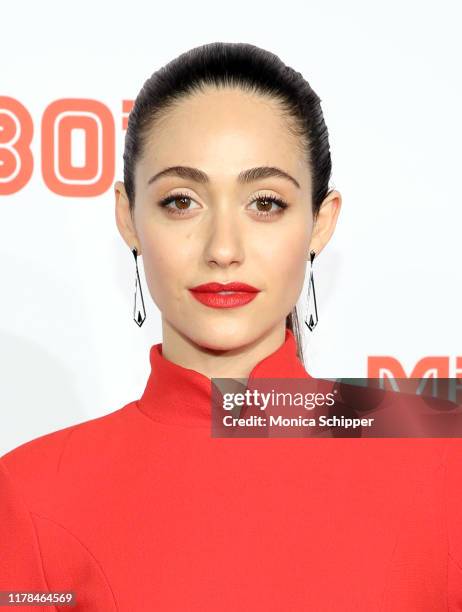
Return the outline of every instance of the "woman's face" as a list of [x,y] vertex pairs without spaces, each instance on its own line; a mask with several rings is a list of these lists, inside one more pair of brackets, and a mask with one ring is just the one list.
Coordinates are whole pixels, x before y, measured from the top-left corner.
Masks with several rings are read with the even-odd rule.
[[[291,133],[286,122],[273,101],[235,89],[210,89],[183,100],[151,129],[147,146],[136,167],[135,181],[134,238],[130,244],[139,246],[150,293],[162,315],[163,322],[202,347],[218,350],[229,350],[254,341],[278,326],[285,327],[285,320],[300,296],[308,260],[313,221],[311,205],[311,184],[308,164],[300,150],[300,143]],[[260,290],[253,300],[242,306],[227,308],[210,307],[198,301],[190,291],[191,287],[210,282],[228,283],[232,281],[244,282]],[[279,168],[293,179],[270,173],[239,180],[238,176],[251,168]],[[202,180],[189,171],[167,174],[151,180],[158,173],[170,167],[188,167],[201,172]],[[288,205],[284,208],[268,199],[274,197]],[[159,203],[167,197],[171,198],[163,208]]]

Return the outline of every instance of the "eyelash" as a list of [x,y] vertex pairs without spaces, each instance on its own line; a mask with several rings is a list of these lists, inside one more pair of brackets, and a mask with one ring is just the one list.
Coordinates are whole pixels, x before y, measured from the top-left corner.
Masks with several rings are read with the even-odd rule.
[[[276,212],[255,211],[258,217],[274,217],[283,213],[285,209],[290,205],[279,197],[262,195],[263,196],[258,196],[252,199],[250,203],[257,201],[261,201],[270,202],[278,205],[281,208]],[[194,200],[189,194],[183,193],[177,193],[166,197],[159,201],[158,205],[166,210],[170,214],[181,216],[185,215],[189,210],[181,211],[175,210],[171,208],[167,208],[168,205],[178,199],[185,198],[185,199]]]

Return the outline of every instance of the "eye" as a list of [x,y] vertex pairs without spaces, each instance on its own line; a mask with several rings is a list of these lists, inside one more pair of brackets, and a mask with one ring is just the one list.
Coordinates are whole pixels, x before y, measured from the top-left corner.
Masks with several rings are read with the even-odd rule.
[[[256,216],[261,217],[274,217],[282,214],[289,205],[283,200],[275,196],[265,195],[260,195],[252,200],[251,204],[257,203]],[[278,208],[274,209],[276,205]]]
[[[189,195],[185,193],[177,193],[166,197],[159,201],[158,204],[161,208],[163,208],[170,214],[182,216],[181,215],[186,215],[189,210],[194,210],[190,205],[191,202],[194,202],[193,198]],[[174,204],[171,208],[170,204]]]
[[[266,218],[275,217],[282,214],[289,205],[285,201],[278,197],[270,195],[259,195],[251,200],[251,205],[257,203],[257,209],[252,209],[256,217]],[[191,207],[191,203],[195,201],[188,193],[177,193],[166,197],[159,201],[158,204],[161,208],[165,209],[167,213],[179,216],[185,215],[191,210],[195,209]],[[199,206],[195,208],[201,208]]]

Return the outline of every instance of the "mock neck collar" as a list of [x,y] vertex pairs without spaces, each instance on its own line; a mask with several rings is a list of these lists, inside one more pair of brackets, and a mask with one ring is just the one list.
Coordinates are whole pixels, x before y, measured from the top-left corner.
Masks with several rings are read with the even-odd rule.
[[[140,410],[155,421],[174,425],[198,427],[210,427],[211,419],[211,396],[212,390],[211,379],[195,370],[181,366],[165,358],[162,353],[162,342],[152,346],[150,350],[150,361],[151,371],[144,391],[137,403]],[[292,331],[286,327],[285,340],[281,346],[258,362],[253,368],[249,375],[248,380],[256,378],[311,378],[304,366],[298,357],[296,341]]]

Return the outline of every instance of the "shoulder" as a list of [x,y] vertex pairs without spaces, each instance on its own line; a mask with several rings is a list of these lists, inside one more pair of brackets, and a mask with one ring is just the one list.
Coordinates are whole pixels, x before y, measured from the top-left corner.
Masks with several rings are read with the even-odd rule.
[[[79,536],[79,528],[85,524],[86,516],[84,509],[97,493],[113,459],[114,445],[121,447],[127,431],[131,433],[140,422],[135,401],[108,414],[72,425],[35,438],[20,445],[0,457],[0,588],[18,590],[24,589],[38,591],[72,590],[72,583],[91,584],[92,596],[100,601],[104,610],[116,610],[112,593],[98,563],[84,541]],[[67,589],[62,589],[62,584],[68,584]]]
[[131,417],[136,402],[132,402],[106,415],[87,420],[43,435],[21,444],[0,457],[0,485],[17,487],[26,501],[33,505],[37,502],[40,507],[40,500],[51,499],[55,490],[62,490],[63,482],[71,478],[73,472],[83,473],[95,469],[95,461],[111,452],[111,448],[115,444],[121,445],[123,439],[130,430]]

